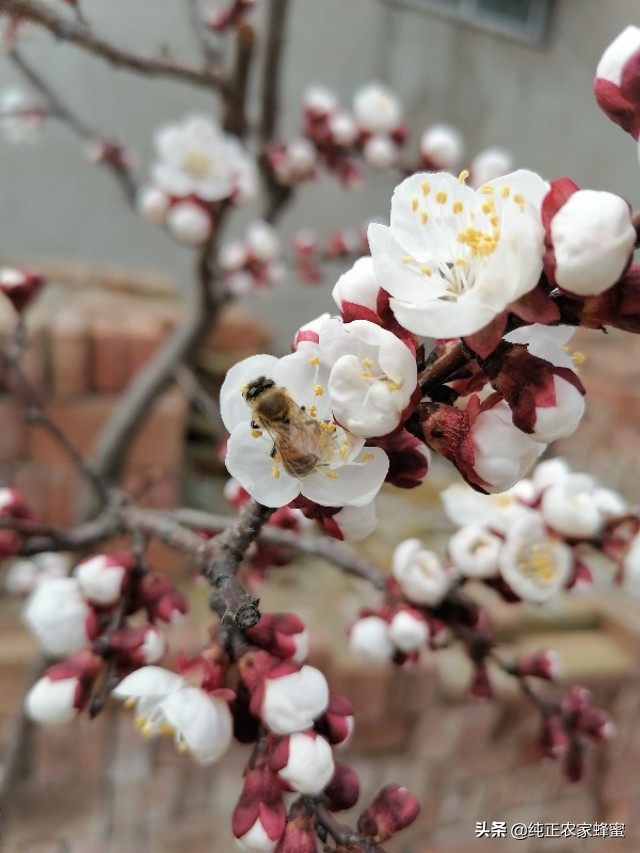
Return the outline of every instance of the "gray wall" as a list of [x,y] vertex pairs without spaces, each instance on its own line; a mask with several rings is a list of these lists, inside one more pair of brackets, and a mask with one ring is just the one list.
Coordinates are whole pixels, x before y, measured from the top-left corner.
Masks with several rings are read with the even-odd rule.
[[[549,178],[567,175],[583,185],[623,193],[635,207],[640,201],[640,174],[634,142],[602,116],[591,94],[592,77],[603,48],[629,23],[640,23],[639,0],[557,0],[549,41],[542,50],[526,47],[419,12],[374,0],[292,0],[290,44],[285,66],[283,129],[293,132],[298,124],[298,102],[308,81],[316,81],[338,89],[347,105],[354,89],[374,77],[382,78],[401,93],[409,123],[417,136],[425,125],[443,120],[458,125],[465,134],[469,155],[490,144],[502,144],[514,151],[519,165],[530,167]],[[109,175],[82,160],[76,139],[63,127],[53,124],[36,147],[13,147],[0,142],[0,256],[87,259],[127,267],[169,271],[185,284],[193,255],[121,205],[118,188]],[[24,49],[86,122],[120,135],[139,152],[143,169],[151,154],[152,128],[196,109],[216,108],[212,96],[183,84],[142,78],[112,69],[74,47],[57,45],[47,34],[36,35]],[[99,30],[124,46],[151,52],[164,40],[176,56],[197,60],[182,0],[83,0],[83,9]],[[333,227],[352,225],[387,212],[393,177],[375,175],[365,191],[345,197],[330,178],[314,189],[305,189],[283,222],[285,234],[309,223],[323,233]],[[328,308],[330,282],[315,290],[290,282],[271,299],[249,300],[254,309],[272,318],[279,331],[281,346],[285,346],[297,324]],[[0,57],[0,85],[17,79],[7,61]]]

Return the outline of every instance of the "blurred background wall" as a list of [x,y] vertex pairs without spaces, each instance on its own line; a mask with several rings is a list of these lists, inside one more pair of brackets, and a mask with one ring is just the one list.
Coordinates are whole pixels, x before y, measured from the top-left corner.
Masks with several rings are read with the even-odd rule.
[[[581,185],[621,192],[636,207],[640,201],[640,173],[633,141],[601,115],[591,94],[592,79],[602,50],[627,25],[638,21],[638,0],[554,0],[546,41],[538,45],[526,45],[464,25],[427,9],[428,4],[448,7],[454,0],[407,0],[413,8],[397,0],[292,0],[288,51],[284,69],[282,130],[292,134],[299,127],[299,101],[309,81],[334,87],[348,106],[354,89],[375,77],[395,88],[403,100],[414,146],[426,125],[443,121],[457,125],[464,133],[469,157],[488,145],[501,144],[512,150],[518,165],[532,168],[550,179],[567,174]],[[52,122],[38,146],[12,147],[0,141],[0,257],[27,259],[85,259],[142,270],[164,271],[187,283],[193,252],[176,244],[124,206],[111,176],[82,159],[77,141],[65,127]],[[152,154],[154,128],[194,110],[216,110],[215,96],[185,85],[120,72],[74,47],[56,44],[48,34],[37,34],[25,46],[26,53],[77,112],[98,129],[118,136],[138,153],[143,172]],[[83,10],[98,31],[122,46],[152,53],[163,45],[177,57],[197,61],[184,2],[168,0],[83,0]],[[299,201],[288,211],[283,223],[286,235],[307,224],[322,234],[333,228],[358,225],[368,218],[387,216],[394,177],[374,174],[366,190],[346,196],[330,177],[301,191]],[[255,310],[276,324],[280,349],[285,349],[297,324],[325,310],[336,272],[316,291],[288,281],[273,299],[261,299]],[[18,81],[10,64],[0,57],[0,87]],[[258,208],[247,208],[237,220],[254,216]],[[260,72],[259,56],[253,72]]]

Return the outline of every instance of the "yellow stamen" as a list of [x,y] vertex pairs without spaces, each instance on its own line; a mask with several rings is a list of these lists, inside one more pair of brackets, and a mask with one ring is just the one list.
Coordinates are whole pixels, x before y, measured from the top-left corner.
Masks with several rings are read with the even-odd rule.
[[372,454],[370,453],[366,453],[361,457],[361,461],[364,463],[368,462],[375,458],[376,457]]
[[316,418],[317,414],[317,408],[315,405],[311,405],[309,409],[309,414],[311,418]]
[[153,734],[153,728],[152,724],[147,722],[141,729],[142,736],[146,739],[150,739]]
[[500,193],[503,198],[507,198],[509,196],[510,192],[510,187],[507,185],[505,185],[501,188]]
[[547,543],[536,543],[523,550],[518,560],[519,568],[524,575],[538,581],[552,581],[556,575],[556,568],[551,549]]
[[460,173],[458,177],[458,182],[461,184],[465,184],[466,181],[470,174],[468,170],[464,169]]
[[429,218],[427,213],[423,211],[421,214],[421,223],[424,225],[428,224],[427,223]]
[[341,458],[345,458],[348,452],[348,447],[344,446],[339,450],[339,455]]
[[467,267],[469,263],[467,259],[460,257],[459,257],[454,262],[456,266],[463,267]]
[[279,479],[280,475],[280,471],[275,464],[272,468],[272,475],[274,479]]
[[319,365],[320,361],[319,357],[317,355],[313,355],[315,356],[310,357],[309,361],[310,365],[315,366]]
[[373,365],[373,361],[370,358],[366,357],[362,359],[362,362],[363,366],[367,367],[371,367]]
[[246,393],[248,389],[248,385],[247,384],[243,384],[240,389],[242,395],[244,396]]
[[314,391],[315,396],[322,396],[324,392],[322,386],[318,384],[318,385],[315,386]]
[[463,210],[463,203],[459,200],[454,202],[452,209],[454,214],[458,214],[462,212]]
[[411,255],[403,255],[401,259],[403,263],[407,264],[412,263],[413,263],[414,259]]
[[412,209],[413,212],[417,211],[419,201],[418,203],[418,197],[413,197],[411,201],[411,205]]
[[136,703],[136,699],[133,697],[129,697],[124,701],[123,706],[126,709],[130,709],[134,707]]
[[423,180],[420,185],[422,190],[423,195],[426,196],[430,191],[430,185],[428,181],[424,180]]
[[447,200],[448,196],[446,191],[442,190],[439,190],[436,194],[436,202],[439,204],[445,204]]
[[336,471],[331,470],[326,473],[327,477],[331,479],[338,479],[339,475]]
[[492,195],[494,192],[494,187],[486,184],[481,187],[479,191],[483,194],[488,195]]
[[422,265],[419,269],[422,274],[428,277],[432,276],[432,269],[426,265]]
[[580,352],[574,352],[571,358],[573,362],[576,367],[581,365],[585,362],[586,358],[585,354]]
[[137,730],[142,730],[146,724],[146,718],[143,716],[137,716],[134,721],[134,725]]
[[260,438],[262,435],[262,431],[259,429],[251,429],[251,434],[253,438]]
[[188,748],[186,742],[182,741],[180,741],[177,745],[177,749],[180,754],[185,754],[188,750]]

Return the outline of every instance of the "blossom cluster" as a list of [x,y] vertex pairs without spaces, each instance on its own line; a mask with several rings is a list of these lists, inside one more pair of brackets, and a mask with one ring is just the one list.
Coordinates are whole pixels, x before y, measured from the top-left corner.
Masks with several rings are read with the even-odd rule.
[[255,195],[257,179],[254,162],[246,153],[237,139],[223,132],[214,119],[204,115],[190,115],[178,124],[165,125],[156,133],[155,143],[157,158],[151,169],[151,182],[141,190],[138,200],[138,207],[142,215],[155,224],[165,225],[171,234],[180,241],[194,245],[204,242],[217,227],[217,207],[224,204],[239,204]]
[[[165,653],[166,645],[163,629],[186,612],[187,606],[183,595],[161,576],[141,570],[135,557],[130,552],[120,552],[109,555],[96,554],[81,561],[70,576],[60,576],[60,564],[46,576],[42,566],[37,564],[31,579],[34,588],[24,607],[23,618],[48,657],[66,659],[51,666],[29,691],[25,703],[25,709],[30,718],[42,724],[56,724],[70,720],[89,705],[94,690],[108,659],[112,676],[119,678],[137,668],[160,660]],[[13,580],[22,580],[25,587],[30,579],[25,561],[20,561]],[[128,624],[128,618],[139,613],[147,624]]]

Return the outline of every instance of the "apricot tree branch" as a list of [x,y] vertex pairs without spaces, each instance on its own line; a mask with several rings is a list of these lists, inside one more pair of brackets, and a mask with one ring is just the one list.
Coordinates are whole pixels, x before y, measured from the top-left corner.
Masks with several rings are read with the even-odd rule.
[[161,57],[146,57],[125,51],[98,36],[83,22],[59,14],[50,6],[36,0],[2,0],[2,11],[18,16],[41,26],[60,40],[70,42],[118,67],[147,75],[181,80],[223,93],[227,90],[228,82],[225,76],[207,68],[200,68]]

